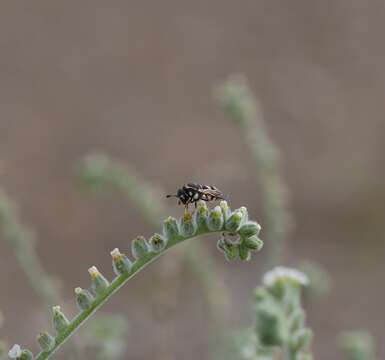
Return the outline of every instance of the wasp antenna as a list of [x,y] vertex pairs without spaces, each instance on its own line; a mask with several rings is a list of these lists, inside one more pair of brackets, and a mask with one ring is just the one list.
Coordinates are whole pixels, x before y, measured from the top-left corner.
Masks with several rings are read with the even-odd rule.
[[178,197],[176,195],[170,194],[165,196],[167,197],[166,198],[174,197]]

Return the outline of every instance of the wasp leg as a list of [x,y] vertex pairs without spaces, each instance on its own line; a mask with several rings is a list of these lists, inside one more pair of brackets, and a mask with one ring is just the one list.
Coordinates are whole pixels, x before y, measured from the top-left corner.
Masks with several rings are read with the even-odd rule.
[[184,213],[185,215],[189,212],[188,209],[189,204],[188,203],[186,204],[185,205]]
[[197,202],[195,200],[194,204],[196,210],[197,207]]

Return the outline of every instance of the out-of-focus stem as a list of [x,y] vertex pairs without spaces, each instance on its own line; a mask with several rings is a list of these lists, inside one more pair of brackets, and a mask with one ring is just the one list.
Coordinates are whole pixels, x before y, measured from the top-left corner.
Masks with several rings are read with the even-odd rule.
[[18,216],[15,204],[12,201],[4,192],[0,190],[0,227],[3,239],[9,244],[15,255],[21,268],[29,281],[30,285],[45,304],[50,305],[57,302],[60,297],[57,285],[54,280],[44,269],[36,252],[34,235],[31,229],[21,223]]
[[[46,306],[50,306],[53,304],[58,303],[61,298],[57,280],[45,271],[35,248],[35,237],[33,231],[27,226],[21,223],[15,203],[11,199],[5,192],[0,189],[0,228],[3,238],[8,244],[13,251],[18,261],[19,265],[26,277],[31,287],[37,295]],[[81,358],[83,350],[81,346],[71,342],[70,355],[72,359],[77,360]]]
[[279,264],[285,255],[285,241],[287,237],[291,226],[292,220],[288,204],[288,190],[281,174],[280,163],[280,152],[278,148],[272,140],[267,131],[265,122],[261,107],[248,85],[246,79],[242,76],[237,75],[231,77],[218,88],[215,95],[224,109],[232,118],[241,131],[244,139],[249,149],[255,164],[255,168],[259,184],[261,191],[265,216],[265,235],[268,248],[269,258],[269,262],[268,267]]

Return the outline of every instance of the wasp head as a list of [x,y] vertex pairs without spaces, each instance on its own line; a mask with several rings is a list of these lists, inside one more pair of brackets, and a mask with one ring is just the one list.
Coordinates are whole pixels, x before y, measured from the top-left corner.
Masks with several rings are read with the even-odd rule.
[[166,196],[167,198],[172,197],[177,197],[178,199],[178,203],[180,206],[181,202],[182,204],[186,204],[187,203],[189,198],[188,196],[183,189],[178,189],[177,194],[173,195],[168,195]]
[[182,204],[186,204],[189,198],[188,196],[183,189],[179,189],[177,192],[177,196],[179,200]]

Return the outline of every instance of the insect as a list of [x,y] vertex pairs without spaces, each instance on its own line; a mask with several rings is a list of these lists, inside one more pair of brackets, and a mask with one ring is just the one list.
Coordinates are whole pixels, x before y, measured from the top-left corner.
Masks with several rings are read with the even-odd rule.
[[200,200],[208,201],[221,200],[225,199],[223,193],[214,186],[205,185],[201,185],[196,183],[188,183],[183,185],[183,187],[177,190],[177,194],[167,195],[166,198],[173,197],[178,197],[178,205],[184,204],[185,208],[185,212],[187,212],[189,204],[194,203],[196,209],[196,202]]

